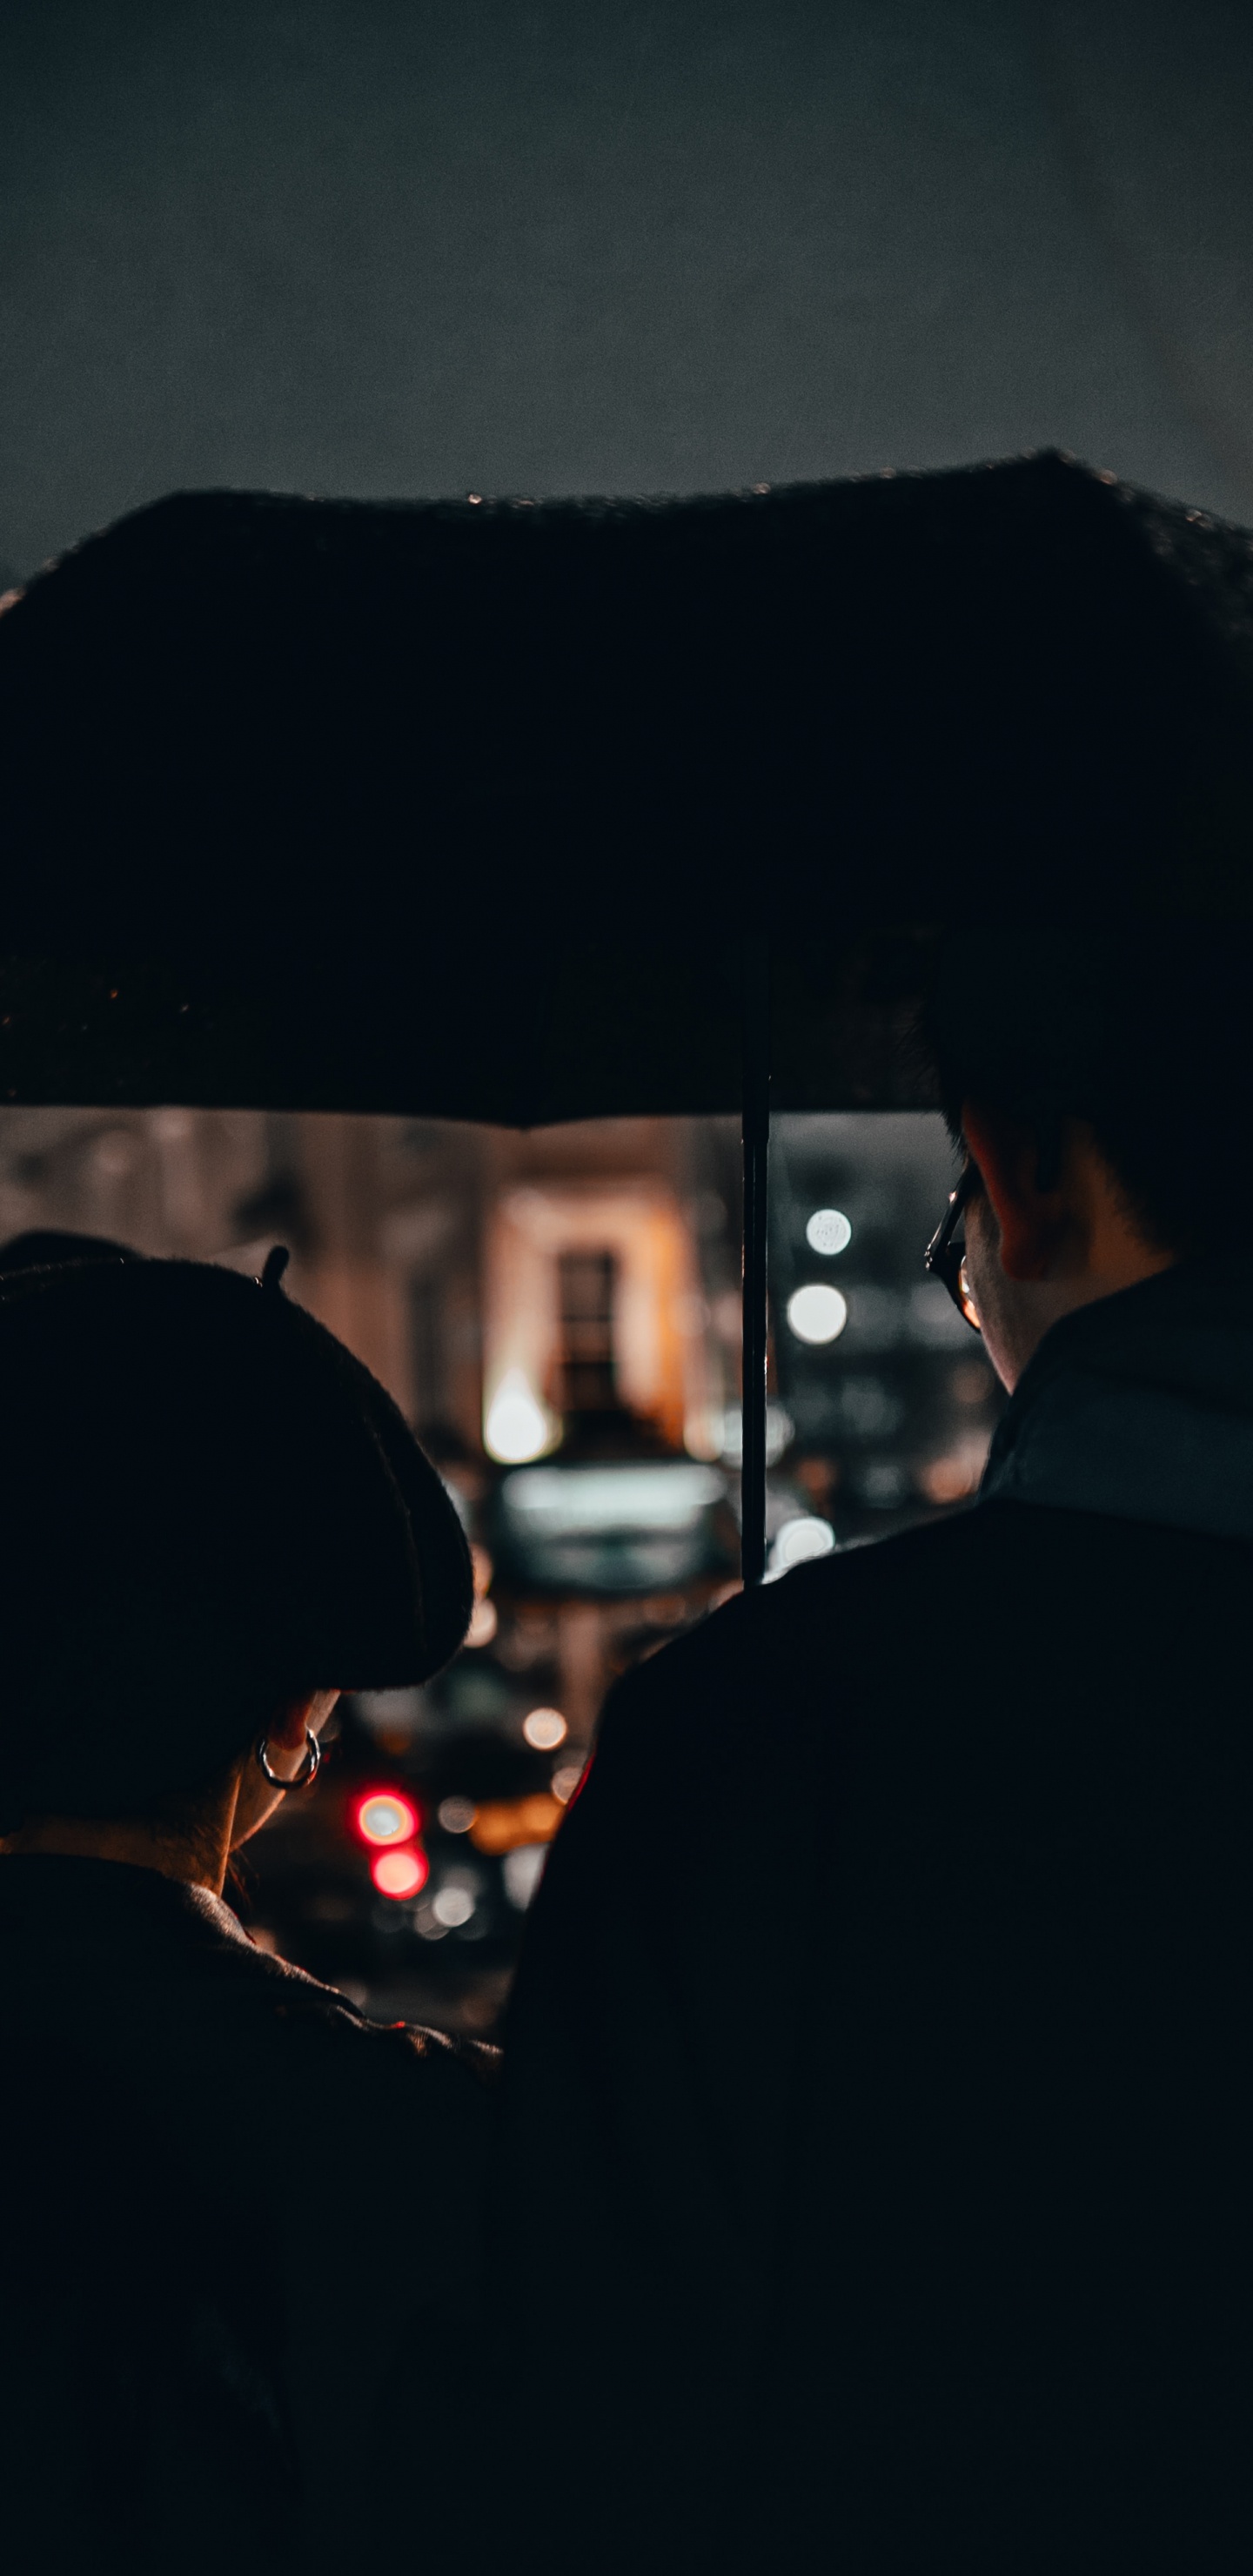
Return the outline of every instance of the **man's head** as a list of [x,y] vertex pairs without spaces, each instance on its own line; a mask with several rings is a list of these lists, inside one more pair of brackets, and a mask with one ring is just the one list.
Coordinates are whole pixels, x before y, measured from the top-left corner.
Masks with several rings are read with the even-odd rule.
[[948,1123],[976,1171],[965,1213],[967,1275],[991,1359],[1011,1389],[1044,1335],[1065,1312],[1126,1287],[1183,1257],[1253,1254],[1253,1195],[1245,1179],[1253,1121],[1253,1057],[1248,1038],[1253,946],[1245,926],[1178,924],[1116,933],[1079,924],[1066,931],[969,934],[950,943],[941,960],[924,1027]]

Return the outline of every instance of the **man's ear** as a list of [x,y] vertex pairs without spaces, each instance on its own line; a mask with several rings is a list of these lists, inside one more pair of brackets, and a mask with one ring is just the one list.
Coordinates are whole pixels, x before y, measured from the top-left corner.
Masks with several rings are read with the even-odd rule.
[[1039,1189],[1039,1141],[1031,1128],[971,1099],[962,1105],[962,1131],[999,1227],[1001,1265],[1007,1277],[1022,1280],[1041,1279],[1047,1274],[1063,1216],[1060,1191]]

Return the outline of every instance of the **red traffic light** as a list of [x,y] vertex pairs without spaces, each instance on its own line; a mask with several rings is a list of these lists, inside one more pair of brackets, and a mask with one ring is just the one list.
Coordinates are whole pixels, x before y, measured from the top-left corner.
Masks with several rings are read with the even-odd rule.
[[367,1791],[356,1800],[353,1812],[353,1822],[358,1835],[368,1846],[387,1849],[409,1843],[419,1830],[420,1814],[412,1800],[398,1791],[388,1789]]
[[425,1884],[429,1873],[429,1861],[421,1846],[411,1842],[403,1848],[377,1851],[371,1863],[371,1876],[375,1887],[383,1895],[397,1901],[403,1901],[417,1895]]

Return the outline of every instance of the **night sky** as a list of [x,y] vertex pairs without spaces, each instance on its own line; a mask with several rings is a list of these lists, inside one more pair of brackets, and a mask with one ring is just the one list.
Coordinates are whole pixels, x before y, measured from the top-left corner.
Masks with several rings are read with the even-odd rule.
[[1235,516],[1253,520],[1253,13],[1244,5],[966,0],[625,0],[615,8],[521,0],[247,0],[185,7],[172,0],[12,0],[0,10],[1,313],[0,559],[22,576],[78,535],[173,487],[228,484],[362,495],[679,491],[954,462],[1049,442]]

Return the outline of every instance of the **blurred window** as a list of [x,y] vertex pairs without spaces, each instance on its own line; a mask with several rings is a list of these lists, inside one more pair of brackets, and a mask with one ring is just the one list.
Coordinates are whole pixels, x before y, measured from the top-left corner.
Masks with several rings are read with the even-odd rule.
[[443,1416],[445,1371],[441,1284],[437,1274],[419,1273],[411,1279],[409,1289],[409,1311],[414,1420],[420,1425],[438,1422]]
[[614,1329],[618,1265],[613,1251],[580,1248],[561,1252],[558,1258],[560,1408],[568,1414],[613,1410],[618,1402]]

